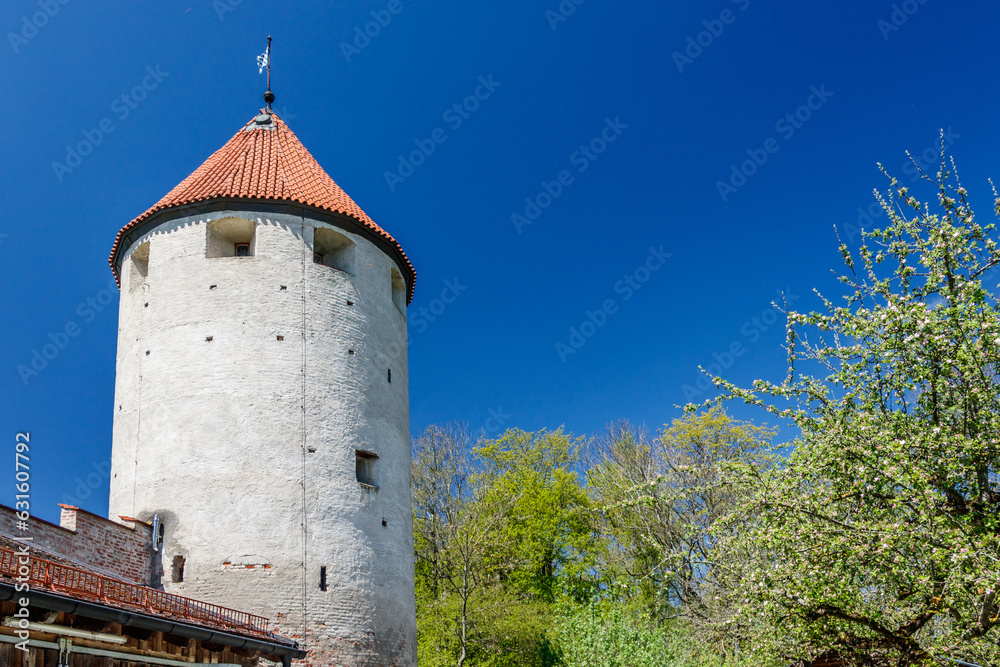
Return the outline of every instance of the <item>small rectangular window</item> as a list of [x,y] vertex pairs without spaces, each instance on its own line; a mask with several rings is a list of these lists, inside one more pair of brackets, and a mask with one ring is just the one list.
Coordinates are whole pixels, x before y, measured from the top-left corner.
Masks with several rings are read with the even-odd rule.
[[376,478],[376,462],[378,459],[378,455],[370,451],[356,450],[356,471],[357,481],[362,484],[373,487],[377,487]]
[[246,257],[250,255],[250,243],[235,243],[235,255],[238,257]]

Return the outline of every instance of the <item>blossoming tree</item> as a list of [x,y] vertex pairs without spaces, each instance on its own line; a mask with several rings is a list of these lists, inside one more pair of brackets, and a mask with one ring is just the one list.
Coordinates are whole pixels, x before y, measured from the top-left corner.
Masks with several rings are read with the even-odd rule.
[[[885,229],[865,232],[859,250],[840,245],[846,265],[843,302],[822,298],[823,312],[788,312],[788,376],[780,384],[757,380],[749,390],[716,377],[727,399],[739,399],[795,422],[801,432],[787,461],[777,468],[746,467],[733,479],[746,488],[748,501],[729,518],[717,561],[729,578],[752,662],[777,663],[835,655],[858,664],[901,666],[956,660],[994,664],[1000,661],[998,595],[1000,585],[1000,302],[994,290],[1000,258],[994,225],[978,223],[965,190],[942,149],[940,172],[920,175],[936,191],[936,205],[922,204],[896,179],[879,199],[890,220]],[[994,213],[1000,216],[1000,199],[994,188]]]

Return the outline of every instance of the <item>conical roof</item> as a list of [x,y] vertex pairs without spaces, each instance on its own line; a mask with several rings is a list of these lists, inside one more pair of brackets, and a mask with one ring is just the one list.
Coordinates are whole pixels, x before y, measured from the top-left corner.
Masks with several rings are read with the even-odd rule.
[[238,199],[287,201],[349,216],[389,242],[398,252],[409,273],[408,303],[412,299],[415,270],[398,242],[371,219],[322,168],[282,119],[271,112],[261,114],[249,122],[221,148],[158,202],[126,225],[118,233],[109,260],[117,278],[114,261],[126,233],[158,212],[183,205],[217,199]]

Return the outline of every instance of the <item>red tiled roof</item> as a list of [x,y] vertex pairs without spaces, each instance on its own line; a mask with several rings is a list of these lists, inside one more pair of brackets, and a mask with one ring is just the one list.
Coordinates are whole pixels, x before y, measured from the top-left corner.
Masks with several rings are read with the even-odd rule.
[[252,120],[221,148],[206,160],[203,164],[152,207],[123,227],[117,235],[109,260],[116,277],[114,261],[125,233],[157,212],[177,206],[216,199],[255,199],[289,201],[351,217],[388,241],[397,249],[410,274],[408,302],[412,300],[415,278],[415,270],[398,242],[378,225],[336,184],[283,121],[272,112],[272,124],[258,125]]

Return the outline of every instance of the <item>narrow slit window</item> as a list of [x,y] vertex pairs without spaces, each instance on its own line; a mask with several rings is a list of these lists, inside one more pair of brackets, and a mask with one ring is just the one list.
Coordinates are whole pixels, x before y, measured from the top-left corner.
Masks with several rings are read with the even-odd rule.
[[320,571],[320,580],[319,587],[321,591],[326,592],[328,589],[327,574],[327,570],[326,566],[321,566]]
[[392,381],[391,369],[387,369],[387,379],[388,383],[391,383]]
[[182,583],[184,580],[185,557],[178,555],[173,558],[172,567],[172,572],[171,581],[174,583]]

